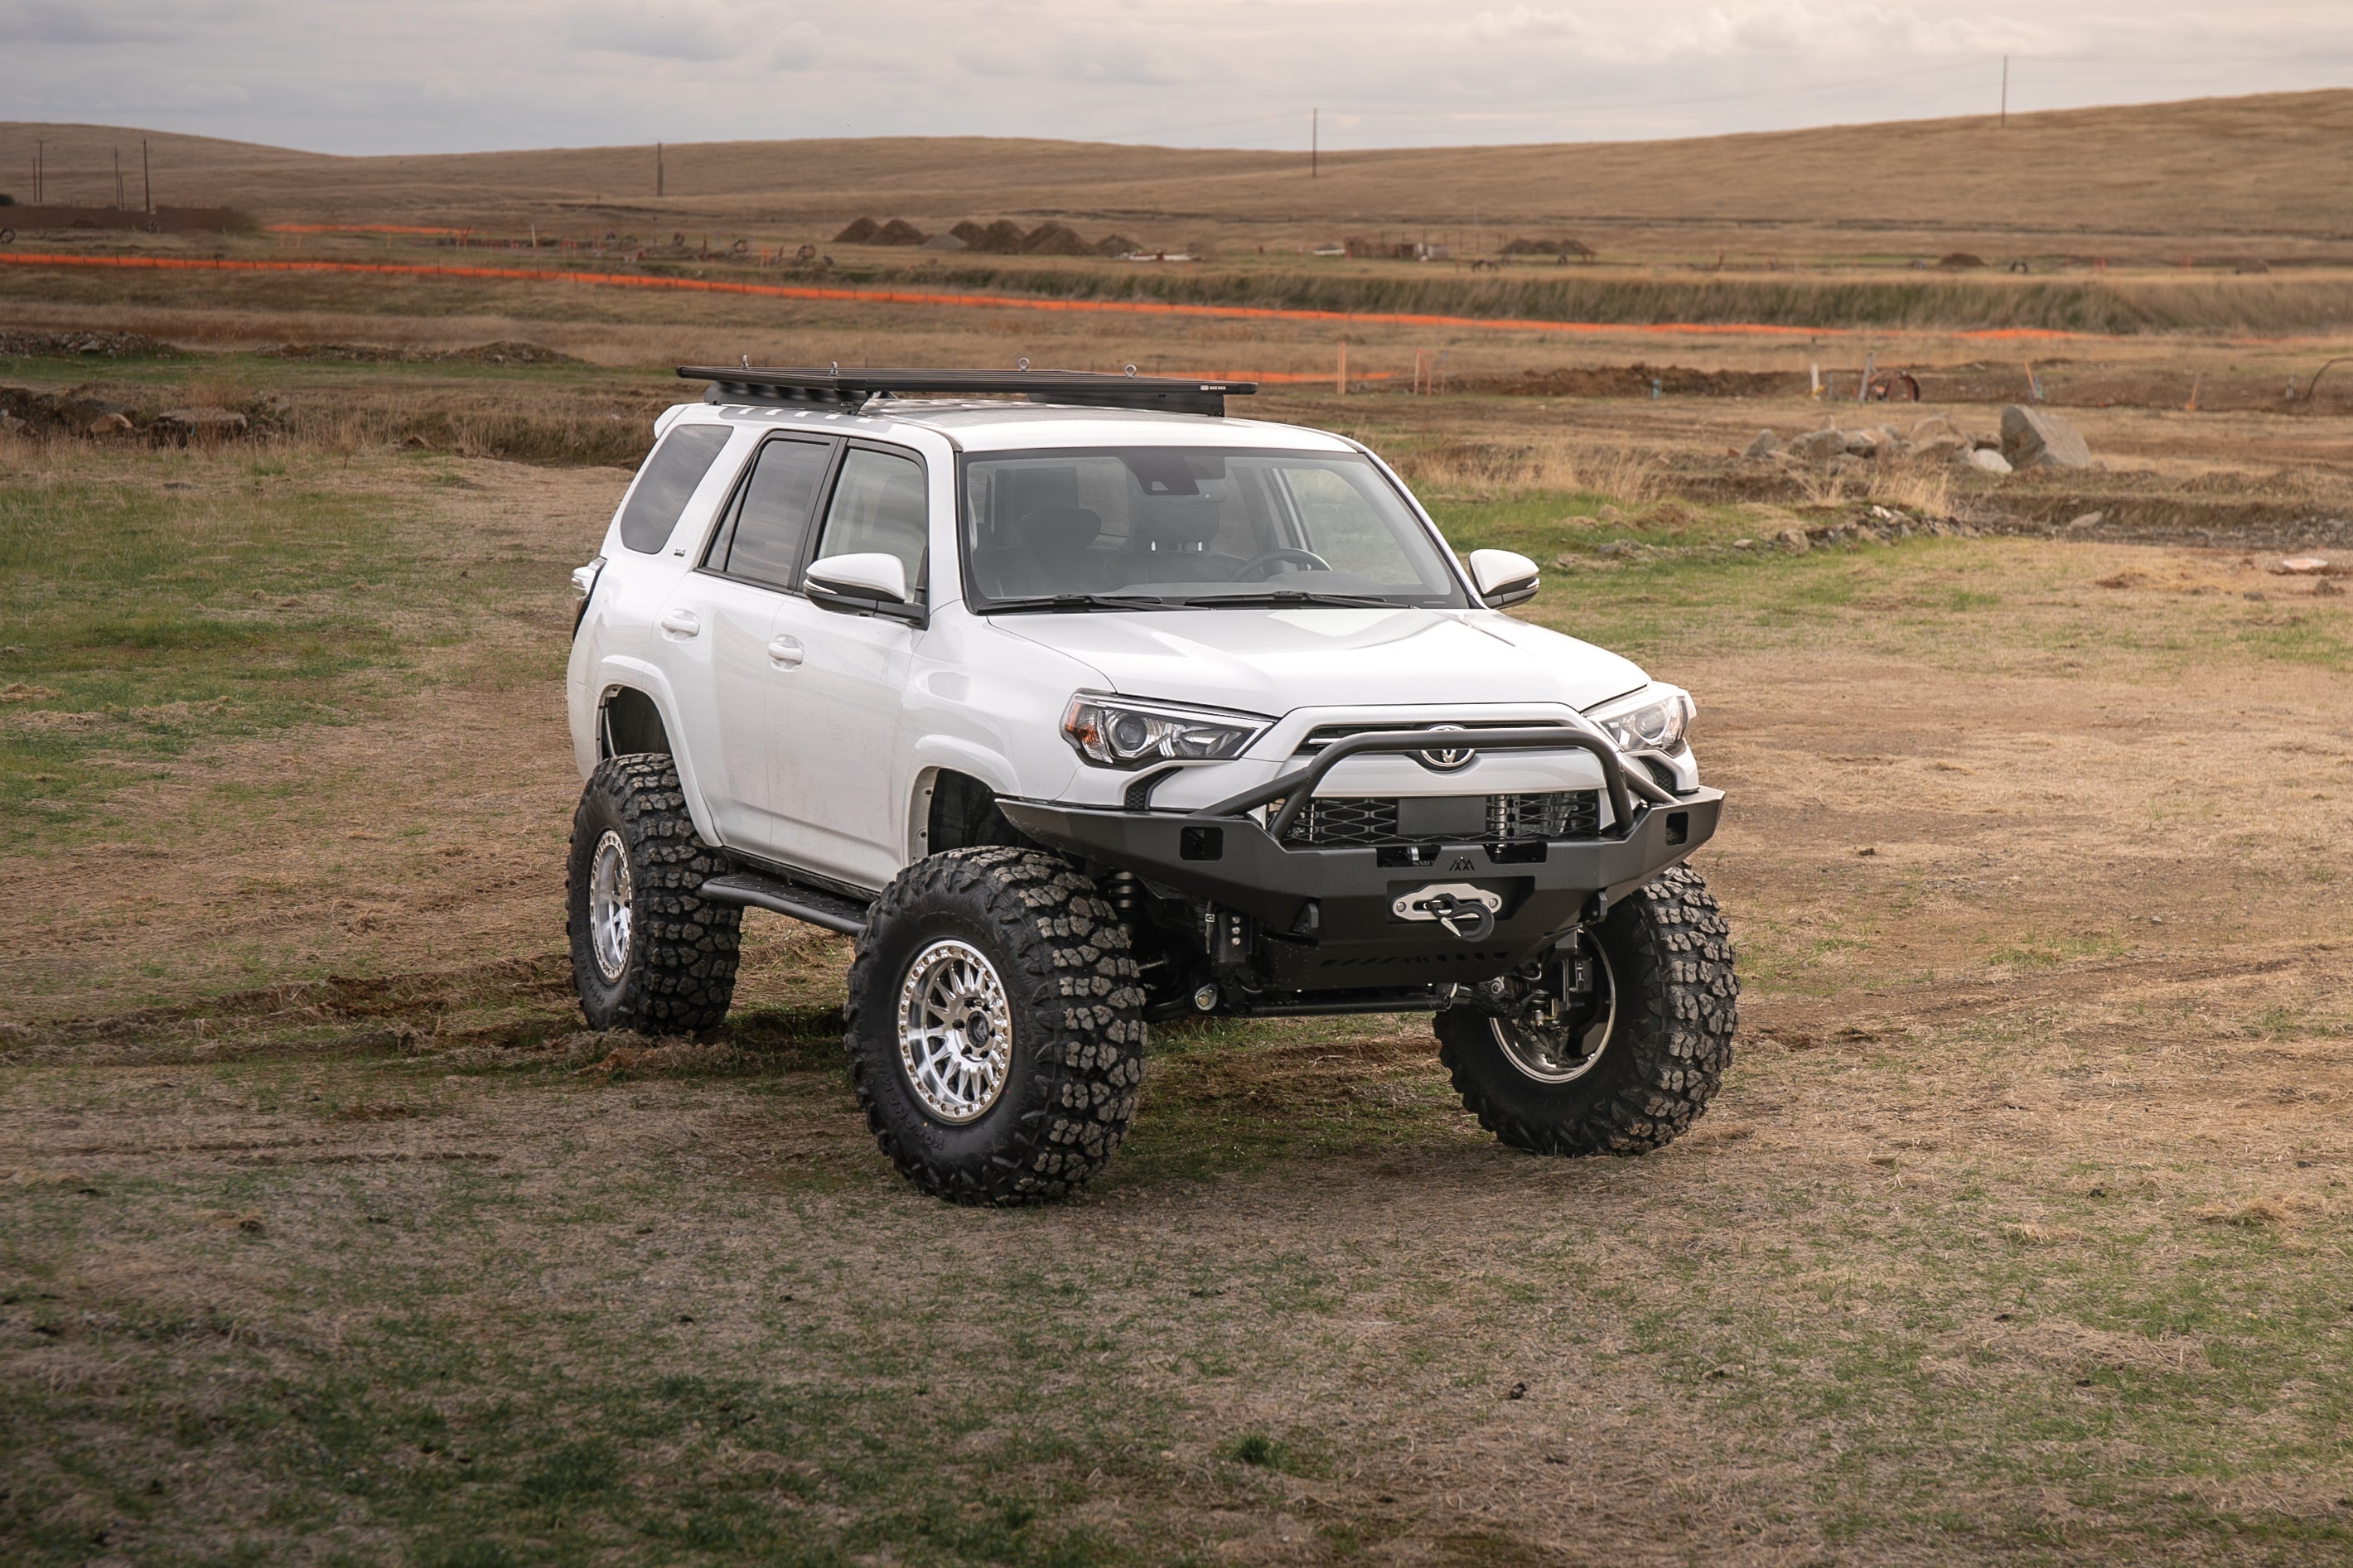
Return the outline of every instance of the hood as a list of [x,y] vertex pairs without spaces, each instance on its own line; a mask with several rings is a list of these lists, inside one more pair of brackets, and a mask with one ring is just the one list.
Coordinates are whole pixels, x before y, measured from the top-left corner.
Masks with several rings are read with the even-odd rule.
[[1093,666],[1120,694],[1240,710],[1278,717],[1297,708],[1556,702],[1583,710],[1642,686],[1647,677],[1636,665],[1616,654],[1493,612],[1392,608],[1305,607],[1008,616],[995,618],[997,628]]

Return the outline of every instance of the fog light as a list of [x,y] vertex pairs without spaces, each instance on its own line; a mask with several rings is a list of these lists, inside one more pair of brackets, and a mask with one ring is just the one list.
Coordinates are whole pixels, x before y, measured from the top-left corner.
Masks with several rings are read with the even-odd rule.
[[1215,984],[1205,984],[1197,989],[1193,996],[1193,1003],[1198,1012],[1207,1013],[1214,1011],[1219,1005],[1221,997],[1219,988]]

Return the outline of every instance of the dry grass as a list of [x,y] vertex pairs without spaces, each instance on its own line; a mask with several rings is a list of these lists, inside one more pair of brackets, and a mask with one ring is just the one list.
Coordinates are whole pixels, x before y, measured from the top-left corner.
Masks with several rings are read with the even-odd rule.
[[[1768,556],[1724,547],[1765,510],[1720,499],[1756,423],[1807,428],[1819,406],[1537,403],[1279,393],[1270,410],[1357,430],[1408,466],[1457,542],[1579,554],[1527,614],[1627,653],[1700,693],[1704,763],[1736,805],[1701,864],[1734,917],[1746,988],[1736,1070],[1694,1136],[1642,1162],[1540,1162],[1501,1151],[1455,1109],[1419,1019],[1161,1029],[1132,1142],[1085,1202],[1030,1215],[945,1210],[904,1190],[875,1155],[835,1059],[846,943],[755,915],[739,1015],[715,1040],[659,1043],[581,1036],[565,997],[557,884],[574,777],[559,717],[563,572],[593,546],[619,476],[390,451],[358,429],[342,451],[1,454],[11,495],[161,498],[205,524],[148,534],[187,557],[124,563],[125,611],[167,597],[231,524],[368,497],[369,581],[405,572],[398,650],[416,683],[327,689],[331,722],[208,737],[105,784],[106,819],[0,856],[18,901],[0,962],[0,1532],[35,1561],[252,1554],[447,1564],[505,1560],[1456,1562],[2341,1561],[2348,1545],[2345,1341],[2353,923],[2353,611],[2287,591],[2253,553],[2040,540],[1928,540]],[[2177,495],[2244,498],[2293,457],[2299,495],[2341,496],[2353,455],[2252,416],[2194,421],[2122,411],[2086,418],[2096,447]],[[293,366],[263,389],[468,406],[481,388],[378,374],[311,384]],[[97,709],[44,664],[5,712]],[[344,558],[291,597],[367,593]],[[574,371],[514,383],[560,413]],[[2248,766],[2213,769],[2211,712]],[[1958,499],[2024,505],[2025,482]]]
[[[2339,150],[2353,116],[2353,93],[2332,91],[2016,115],[2003,132],[1978,117],[1677,141],[1340,153],[1310,183],[1296,155],[970,138],[910,138],[672,145],[666,198],[651,198],[649,149],[632,147],[355,160],[148,132],[159,168],[183,200],[231,202],[266,216],[468,224],[519,237],[533,219],[545,235],[612,227],[562,204],[620,197],[634,216],[618,225],[654,238],[675,229],[823,244],[853,216],[902,216],[934,230],[965,217],[1066,218],[1093,237],[1114,226],[1146,244],[1222,243],[1229,253],[1366,234],[1454,238],[1489,250],[1514,233],[1574,231],[1609,255],[1790,257],[1858,250],[1935,258],[1959,247],[1994,256],[2068,252],[2176,263],[2181,256],[2294,255],[2340,250],[2331,216],[2353,202],[2353,178]],[[105,147],[132,134],[101,127],[0,125],[0,166],[27,167],[35,136],[47,139],[52,176],[70,196],[74,169],[102,170]]]

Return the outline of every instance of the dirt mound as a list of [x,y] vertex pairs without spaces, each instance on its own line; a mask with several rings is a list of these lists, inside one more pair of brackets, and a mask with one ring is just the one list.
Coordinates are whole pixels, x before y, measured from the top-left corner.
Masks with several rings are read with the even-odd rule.
[[880,246],[919,246],[928,237],[925,233],[902,219],[893,218],[874,233],[871,242]]
[[1138,252],[1144,248],[1140,244],[1124,236],[1114,233],[1098,241],[1093,248],[1100,255],[1116,257]]
[[881,226],[870,216],[860,216],[847,226],[834,237],[833,244],[861,244],[870,242],[880,230]]
[[542,346],[521,341],[500,341],[466,349],[442,352],[429,356],[440,362],[538,365],[581,364],[588,362]]
[[1982,268],[1986,264],[1982,258],[1971,253],[1957,251],[1945,255],[1937,263],[1938,268],[1952,270]]
[[290,343],[259,351],[257,356],[306,363],[444,363],[534,365],[579,364],[588,363],[543,346],[518,341],[501,341],[458,350],[428,351],[381,345],[334,343]]
[[960,235],[973,250],[991,254],[1019,254],[1027,243],[1029,236],[1019,226],[1005,219],[999,219],[978,230],[977,236]]
[[1027,235],[1021,247],[1023,254],[1055,256],[1087,256],[1094,254],[1094,248],[1077,233],[1063,224],[1049,221]]
[[69,332],[0,331],[0,355],[36,357],[173,358],[184,356],[185,351],[164,341],[142,334],[116,332]]
[[1576,397],[1651,397],[1654,392],[1662,395],[1739,396],[1788,395],[1806,390],[1808,376],[1799,372],[1708,371],[1679,366],[1652,366],[1639,363],[1628,365],[1581,367],[1523,373],[1515,376],[1461,378],[1454,384],[1463,388],[1511,395]]
[[982,226],[971,220],[960,220],[948,232],[955,237],[965,242],[967,247],[976,246],[987,231]]
[[1526,237],[1514,237],[1504,247],[1501,253],[1505,256],[1538,255],[1558,257],[1592,257],[1598,253],[1576,238]]

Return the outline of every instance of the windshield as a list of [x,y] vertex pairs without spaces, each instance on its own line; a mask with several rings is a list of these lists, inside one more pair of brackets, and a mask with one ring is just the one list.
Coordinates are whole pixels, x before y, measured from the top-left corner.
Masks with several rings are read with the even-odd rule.
[[1467,602],[1445,555],[1393,484],[1359,455],[1150,447],[977,454],[965,459],[963,546],[974,609],[1212,608],[1221,601],[1461,606]]

